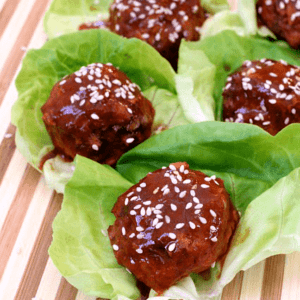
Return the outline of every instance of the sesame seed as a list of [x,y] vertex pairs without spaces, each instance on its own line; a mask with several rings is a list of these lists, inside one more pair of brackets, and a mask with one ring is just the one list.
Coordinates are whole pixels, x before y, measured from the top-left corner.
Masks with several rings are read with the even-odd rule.
[[195,191],[193,190],[190,191],[191,196],[195,196]]
[[179,170],[182,174],[184,171],[184,165],[181,165],[179,169]]
[[200,201],[197,197],[193,197],[193,201],[196,203],[200,203]]
[[269,102],[271,104],[276,104],[277,100],[276,102],[276,99],[269,99],[268,103]]
[[146,212],[144,207],[142,207],[140,213],[141,216],[145,216]]
[[217,240],[217,237],[214,237],[210,239],[212,240],[210,241],[217,242],[218,238]]
[[150,216],[152,213],[152,211],[150,207],[148,207],[146,211],[147,216]]
[[189,225],[191,229],[195,229],[196,227],[196,226],[193,222],[189,221]]
[[82,80],[78,77],[76,77],[75,80],[75,82],[80,83],[82,83]]
[[155,194],[159,191],[159,187],[157,187],[153,192],[153,194]]
[[179,223],[174,227],[177,229],[179,229],[183,228],[185,224],[183,223]]
[[159,229],[161,226],[162,228],[163,222],[160,222],[154,227],[157,229]]
[[140,226],[138,226],[137,228],[136,226],[136,231],[140,232],[145,230],[144,229],[144,228]]
[[166,224],[167,222],[169,224],[171,220],[169,216],[167,214],[165,217]]
[[135,233],[133,233],[129,235],[129,238],[131,238],[135,237]]
[[209,188],[209,185],[203,184],[201,184],[201,187],[204,188]]
[[99,116],[97,114],[93,113],[91,116],[92,119],[97,120],[99,119]]
[[180,189],[176,186],[175,185],[174,189],[176,193],[180,193]]
[[186,209],[190,209],[191,208],[193,204],[190,202],[188,203],[187,204],[185,208]]
[[151,203],[151,201],[149,200],[142,203],[145,205],[150,205]]
[[59,84],[60,85],[62,85],[66,83],[66,80],[62,80]]
[[168,194],[170,191],[170,189],[166,189],[165,191],[164,189],[163,196]]
[[144,233],[140,233],[136,236],[137,238],[138,239],[142,239],[144,237]]
[[131,201],[137,200],[139,198],[137,196],[133,196],[130,200]]
[[126,141],[126,143],[130,144],[131,143],[136,139],[133,138],[127,138]]
[[289,117],[287,117],[284,122],[284,123],[286,126],[289,122]]
[[143,252],[143,250],[141,249],[136,249],[136,252],[140,254],[144,253]]
[[155,207],[155,209],[159,209],[158,210],[162,208],[164,205],[165,204],[157,204]]
[[177,184],[178,182],[174,176],[175,175],[170,175],[171,182],[174,184]]
[[215,218],[217,216],[215,212],[215,210],[214,212],[211,208],[210,210],[210,214]]
[[126,234],[126,230],[125,227],[122,227],[122,235],[125,235]]
[[136,215],[137,214],[136,211],[132,210],[130,211],[130,215]]
[[125,206],[128,205],[129,201],[129,199],[127,197],[125,200],[125,204],[124,202]]
[[291,110],[292,114],[296,114],[296,109],[294,108]]
[[140,184],[140,187],[146,187],[146,183],[144,182]]
[[116,252],[117,251],[119,250],[119,246],[115,244],[114,243],[113,248]]
[[93,144],[92,147],[93,150],[98,151],[99,149],[99,147],[95,144]]
[[169,167],[171,170],[176,171],[176,167],[174,165],[170,164]]
[[199,218],[201,223],[206,224],[207,222],[207,220],[203,217],[201,217]]
[[179,198],[181,198],[185,197],[186,193],[186,191],[182,191],[179,195]]
[[270,125],[272,123],[270,121],[266,121],[261,124],[265,126],[267,125]]
[[176,239],[176,234],[172,233],[169,233],[169,237],[172,239]]
[[135,193],[133,192],[131,192],[127,194],[127,197],[129,197]]
[[137,205],[133,208],[136,210],[140,208],[141,208],[142,205],[140,204]]
[[174,212],[175,211],[177,210],[177,206],[175,204],[171,204],[171,208]]
[[169,245],[168,250],[170,251],[174,251],[176,245],[177,244],[173,243]]
[[200,203],[196,205],[195,208],[195,209],[199,209],[203,207],[203,205],[204,204]]
[[187,179],[183,181],[183,184],[187,184],[191,183],[191,180],[189,179]]
[[154,209],[153,213],[154,211],[154,214],[161,214],[163,212],[160,210]]
[[155,227],[159,221],[158,217],[157,219],[156,217],[153,221],[152,226]]
[[141,192],[142,189],[139,187],[137,187],[136,190],[137,192]]

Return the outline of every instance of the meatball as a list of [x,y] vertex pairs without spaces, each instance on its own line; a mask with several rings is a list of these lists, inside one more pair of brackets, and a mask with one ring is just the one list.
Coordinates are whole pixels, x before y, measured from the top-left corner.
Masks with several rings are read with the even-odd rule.
[[[164,57],[170,62],[175,69],[177,68],[178,52],[181,39],[183,38],[189,41],[195,41],[200,39],[200,28],[204,22],[206,17],[199,0],[147,0],[143,1],[131,0],[115,0],[110,7],[110,15],[109,19],[105,24],[111,31],[128,38],[134,37],[145,41],[152,46]],[[98,27],[94,24],[82,25],[80,29],[94,28]]]
[[259,0],[256,5],[257,11],[258,19],[270,29],[278,38],[286,40],[291,47],[298,49],[300,45],[300,5],[299,1],[293,0]]
[[154,110],[150,101],[145,98],[136,84],[131,82],[125,74],[110,64],[93,63],[64,78],[54,85],[48,100],[42,107],[43,118],[46,128],[49,133],[55,148],[55,152],[66,159],[73,160],[77,153],[100,163],[114,165],[122,154],[145,140],[150,136],[154,115]]
[[124,266],[134,274],[138,280],[144,283],[160,294],[181,279],[187,276],[192,272],[201,272],[207,270],[226,253],[229,243],[239,219],[238,212],[233,208],[229,196],[224,187],[222,180],[213,176],[209,177],[199,171],[190,170],[188,163],[178,162],[149,174],[126,192],[119,197],[112,211],[116,217],[116,221],[108,230],[110,240],[118,263]]
[[300,122],[300,116],[298,112],[300,111],[300,71],[299,67],[288,64],[284,61],[276,61],[268,59],[262,59],[253,61],[245,61],[240,69],[230,76],[229,76],[223,93],[224,103],[223,116],[224,120],[228,122],[251,123],[259,126],[271,134],[274,135],[289,124]]

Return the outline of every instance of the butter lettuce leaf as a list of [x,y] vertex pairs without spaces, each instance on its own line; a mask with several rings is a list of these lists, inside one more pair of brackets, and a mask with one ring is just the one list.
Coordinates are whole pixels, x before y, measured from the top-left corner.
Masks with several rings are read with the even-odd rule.
[[[196,42],[190,42],[182,41],[179,52],[178,73],[175,78],[178,86],[178,77],[183,78],[191,84],[180,87],[177,86],[179,99],[184,92],[189,95],[193,95],[193,99],[196,99],[202,111],[204,116],[208,116],[207,111],[214,111],[214,116],[216,120],[221,120],[223,103],[222,93],[228,75],[238,69],[245,60],[253,60],[267,58],[277,60],[282,59],[293,65],[300,65],[299,56],[298,52],[287,47],[282,46],[259,37],[249,36],[240,36],[235,32],[231,30],[225,30],[213,36],[210,36]],[[205,84],[201,84],[202,80]],[[214,98],[214,101],[209,100]],[[204,86],[206,90],[203,91]],[[212,120],[210,118],[205,120]]]
[[271,136],[259,128],[248,124],[232,124],[217,122],[204,122],[196,124],[176,127],[148,139],[146,143],[140,145],[123,156],[117,167],[117,171],[77,155],[75,173],[66,187],[62,209],[53,223],[53,241],[49,251],[52,260],[64,277],[73,285],[89,295],[111,299],[134,300],[139,296],[134,277],[116,262],[106,231],[109,225],[113,223],[115,218],[110,211],[119,196],[149,172],[176,161],[187,161],[192,169],[200,170],[210,175],[214,174],[222,178],[234,204],[241,213],[241,219],[235,234],[221,273],[219,264],[212,268],[210,280],[205,280],[197,274],[193,274],[177,283],[159,297],[152,290],[149,299],[154,300],[181,299],[189,300],[220,299],[224,286],[231,281],[240,270],[245,270],[262,260],[272,255],[289,253],[300,250],[300,166],[300,124],[291,125],[275,136]]
[[[159,55],[152,47],[138,39],[126,39],[110,32],[103,30],[88,30],[69,34],[48,41],[41,49],[28,51],[23,61],[22,68],[16,79],[16,87],[18,91],[18,98],[12,109],[12,122],[17,128],[16,141],[18,148],[30,164],[38,169],[41,160],[44,155],[53,149],[53,145],[42,120],[41,107],[47,100],[54,84],[66,75],[74,72],[82,67],[95,62],[111,63],[127,74],[130,79],[138,85],[152,103],[156,111],[154,125],[158,132],[169,127],[190,123],[186,118],[177,98],[175,80],[175,73],[168,61]],[[63,166],[61,162],[48,161],[44,169],[49,184],[59,192],[63,192],[64,186],[71,175],[70,171],[71,165]],[[59,170],[63,170],[63,175]],[[61,174],[63,178],[59,178]]]

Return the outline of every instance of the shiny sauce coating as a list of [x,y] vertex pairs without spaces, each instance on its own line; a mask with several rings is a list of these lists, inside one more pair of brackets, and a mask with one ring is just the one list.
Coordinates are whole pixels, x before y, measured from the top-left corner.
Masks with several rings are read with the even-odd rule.
[[[177,68],[178,52],[181,39],[185,39],[189,41],[195,41],[200,39],[200,29],[206,18],[205,13],[201,5],[199,0],[147,0],[143,1],[131,0],[115,0],[110,7],[110,15],[108,20],[101,24],[100,28],[106,27],[113,32],[125,37],[130,38],[134,37],[143,40],[152,46],[164,57],[170,62],[175,69]],[[79,29],[97,28],[96,23],[82,24]]]
[[154,115],[154,110],[150,101],[145,98],[136,84],[131,82],[125,74],[110,64],[94,63],[82,68],[74,73],[65,77],[54,85],[48,101],[42,106],[43,120],[50,135],[55,148],[54,152],[69,160],[74,159],[75,155],[79,154],[101,163],[114,165],[121,155],[146,139],[150,136]]
[[292,48],[298,49],[300,45],[300,2],[297,0],[258,0],[256,6],[258,19],[270,29],[279,39],[283,39],[287,41]]
[[227,251],[230,239],[238,222],[239,217],[237,212],[233,207],[222,181],[214,176],[209,177],[199,171],[190,170],[187,163],[178,162],[149,174],[137,184],[130,188],[127,192],[120,196],[112,211],[116,217],[114,225],[110,226],[108,232],[114,252],[119,264],[124,266],[140,280],[160,294],[181,279],[193,272],[201,272],[210,268]]
[[271,134],[274,135],[289,124],[300,122],[299,112],[300,108],[300,71],[299,67],[288,64],[284,61],[276,61],[268,59],[262,59],[254,61],[245,61],[240,69],[228,77],[223,93],[224,103],[223,116],[224,120],[228,122],[251,123],[259,126]]

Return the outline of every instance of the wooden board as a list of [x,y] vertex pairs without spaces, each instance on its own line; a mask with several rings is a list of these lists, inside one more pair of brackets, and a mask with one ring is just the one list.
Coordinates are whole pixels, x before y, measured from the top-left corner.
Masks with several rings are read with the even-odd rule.
[[[51,190],[46,186],[43,176],[30,166],[16,149],[14,141],[15,128],[10,124],[10,110],[17,97],[17,93],[14,84],[15,77],[20,67],[22,59],[27,49],[41,47],[47,39],[42,27],[43,16],[51,0],[0,0],[0,299],[7,300],[13,299],[24,300],[32,299],[41,300],[95,300],[95,297],[89,297],[78,291],[63,279],[49,258],[47,251],[52,238],[51,224],[61,205],[62,197]],[[245,272],[239,273],[236,277],[224,290],[222,299],[235,300],[265,299],[272,300],[286,299],[293,300],[300,299],[300,278],[299,274],[300,260],[300,252],[289,255],[279,255],[262,262]],[[235,5],[235,1],[230,1]]]

